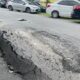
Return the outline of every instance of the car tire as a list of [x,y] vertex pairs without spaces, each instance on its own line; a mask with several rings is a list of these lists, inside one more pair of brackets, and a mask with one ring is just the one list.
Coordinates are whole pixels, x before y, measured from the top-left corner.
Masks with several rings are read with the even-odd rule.
[[26,8],[25,12],[27,13],[31,13],[31,9],[30,8]]
[[13,7],[12,6],[8,6],[9,11],[13,11]]
[[59,18],[59,12],[57,11],[53,11],[51,15],[53,19],[54,18]]

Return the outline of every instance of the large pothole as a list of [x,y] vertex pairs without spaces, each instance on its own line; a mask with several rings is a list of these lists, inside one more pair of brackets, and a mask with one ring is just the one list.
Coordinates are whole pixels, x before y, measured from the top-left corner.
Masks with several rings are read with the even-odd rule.
[[0,33],[0,49],[2,53],[1,56],[3,57],[7,64],[9,69],[14,72],[20,74],[24,80],[51,80],[46,74],[42,72],[43,71],[36,66],[38,65],[35,65],[32,61],[32,60],[25,58],[23,58],[23,56],[18,55],[14,49],[12,48],[14,48],[11,43],[11,42],[7,40],[7,39],[3,37],[5,35],[6,31],[4,31]]
[[[24,80],[80,80],[80,56],[79,58],[80,53],[79,40],[72,38],[73,37],[61,36],[57,34],[55,34],[53,35],[47,32],[41,31],[37,31],[33,29],[21,30],[22,29],[17,29],[15,30],[5,30],[0,32],[0,49],[2,53],[2,56],[7,64],[9,69],[13,72],[17,73],[17,74],[21,75]],[[76,40],[76,42],[74,41]]]

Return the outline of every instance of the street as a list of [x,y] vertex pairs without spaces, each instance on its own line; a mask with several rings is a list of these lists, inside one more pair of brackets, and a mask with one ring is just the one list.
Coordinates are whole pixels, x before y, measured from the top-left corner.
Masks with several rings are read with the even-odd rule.
[[68,19],[58,18],[60,19],[53,19],[49,17],[43,16],[36,14],[30,14],[22,12],[12,11],[10,11],[6,9],[0,8],[0,80],[80,80],[80,24],[74,22]]
[[[44,31],[47,31],[51,33],[65,34],[68,35],[78,38],[80,38],[80,34],[79,36],[80,32],[80,24],[74,23],[67,19],[68,20],[62,19],[54,19],[43,16],[38,15],[34,14],[29,14],[21,12],[13,11],[12,12],[6,9],[4,9],[0,8],[0,21],[2,21],[9,25],[16,27],[25,27],[25,28],[29,27]],[[24,19],[27,21],[21,21],[23,22],[19,21],[20,19]]]

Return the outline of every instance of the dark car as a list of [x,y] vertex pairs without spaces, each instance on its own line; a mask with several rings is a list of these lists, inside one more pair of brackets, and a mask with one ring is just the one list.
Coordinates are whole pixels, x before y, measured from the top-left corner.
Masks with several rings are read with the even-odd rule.
[[0,7],[6,7],[7,0],[0,0]]
[[39,7],[40,7],[40,11],[42,12],[46,12],[46,8],[42,6],[41,6],[39,2],[32,2],[33,4]]
[[75,18],[80,19],[80,5],[75,5],[73,10],[72,17],[73,18]]

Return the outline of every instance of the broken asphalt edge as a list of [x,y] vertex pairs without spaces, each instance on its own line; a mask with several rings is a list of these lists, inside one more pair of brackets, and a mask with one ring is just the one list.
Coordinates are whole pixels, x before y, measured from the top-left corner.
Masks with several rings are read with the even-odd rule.
[[[46,74],[41,71],[41,69],[40,69],[30,60],[24,58],[16,53],[16,51],[14,51],[13,47],[10,41],[9,41],[2,36],[7,32],[5,31],[1,31],[0,34],[0,44],[1,58],[2,56],[5,62],[6,62],[9,69],[10,70],[13,72],[18,74],[21,75],[22,79],[27,80],[44,80],[42,79],[47,80],[53,80],[49,78]],[[30,77],[29,75],[28,78],[24,78],[28,76],[27,75],[30,74]],[[35,79],[32,79],[33,77]],[[32,78],[31,77],[32,75]]]
[[[0,49],[2,53],[2,56],[4,58],[4,60],[7,64],[10,70],[21,75],[21,76],[24,80],[55,80],[55,78],[57,78],[57,76],[60,76],[60,77],[66,77],[68,80],[69,78],[67,78],[68,76],[67,75],[66,72],[68,72],[68,74],[71,73],[70,76],[72,76],[73,74],[76,74],[76,73],[79,74],[80,73],[80,68],[79,68],[80,65],[79,65],[79,55],[80,55],[80,53],[79,53],[80,51],[78,51],[78,48],[75,47],[70,41],[67,41],[65,39],[62,39],[59,36],[50,34],[48,32],[44,32],[44,31],[37,31],[37,32],[34,32],[31,34],[35,36],[38,38],[38,40],[40,40],[41,42],[44,42],[45,45],[48,44],[50,48],[47,47],[42,45],[38,48],[39,50],[42,49],[41,46],[44,48],[44,50],[46,50],[46,51],[44,51],[42,50],[43,52],[42,51],[43,55],[41,56],[41,52],[40,55],[35,55],[37,57],[38,56],[38,59],[39,57],[42,58],[42,60],[40,60],[40,63],[39,63],[39,60],[37,59],[39,64],[38,64],[37,65],[35,64],[36,61],[35,62],[34,61],[26,57],[25,59],[23,56],[20,56],[18,52],[15,51],[14,46],[12,45],[12,42],[8,40],[10,40],[4,37],[9,32],[5,30],[5,31],[0,31]],[[42,67],[39,66],[42,65],[40,63],[44,64],[45,66],[43,68],[45,68],[45,70],[46,70],[45,73],[42,71],[43,70]],[[49,42],[46,42],[47,40],[42,40],[46,38],[48,39],[49,36],[49,40],[52,40],[52,43]],[[24,36],[26,36],[28,40],[28,38],[32,38],[32,37],[30,37],[30,35],[27,34],[26,35],[24,34]],[[50,65],[48,65],[44,63],[47,63],[47,61],[50,61],[50,63],[49,63]],[[48,53],[49,52],[51,56],[48,56],[48,54],[45,55],[45,53]],[[37,42],[38,43],[38,45],[37,44],[34,44],[36,46],[40,45],[40,43]],[[49,68],[50,70],[49,72],[50,74],[49,75],[47,69]],[[52,73],[55,75],[55,73],[57,73],[57,76],[53,76]],[[13,35],[13,33],[10,33],[9,36],[12,36]],[[51,63],[51,61],[57,60],[55,62]],[[66,49],[68,49],[68,53],[66,52]],[[59,59],[60,56],[62,59],[61,60]],[[47,50],[47,48],[49,49],[49,51]],[[60,76],[60,72],[62,75]],[[35,39],[35,41],[38,41]],[[30,54],[33,55],[33,53]],[[68,54],[67,57],[66,54]],[[71,58],[70,55],[72,55]],[[45,60],[42,62],[42,60]],[[48,75],[45,74],[47,73]],[[24,31],[23,33],[25,33]],[[26,44],[27,46],[28,44]],[[74,80],[76,80],[75,78]],[[29,40],[29,41],[32,42]],[[62,76],[65,75],[65,76]],[[43,36],[45,36],[43,37]],[[56,48],[58,48],[56,49]],[[73,48],[75,48],[73,49]],[[71,51],[73,51],[71,52]],[[51,53],[53,53],[51,54]],[[73,54],[75,54],[73,55]],[[53,58],[51,59],[51,58]],[[58,60],[60,60],[58,61]],[[46,61],[44,62],[44,61]],[[57,65],[55,66],[55,65]],[[47,68],[47,67],[49,67]],[[59,79],[59,77],[58,78]],[[22,33],[22,32],[21,32]],[[8,36],[8,35],[7,35]],[[33,38],[34,39],[34,38]],[[19,40],[19,39],[18,39]],[[32,41],[33,42],[33,41]],[[45,42],[44,41],[45,41]],[[42,44],[42,43],[41,43]],[[55,43],[55,44],[54,44]],[[57,44],[56,43],[57,43]],[[56,45],[55,45],[56,44]],[[52,47],[51,47],[52,46]],[[50,49],[51,48],[51,49]],[[53,51],[52,51],[53,50]],[[60,51],[61,50],[61,51]],[[48,51],[48,52],[47,51]],[[50,52],[49,51],[50,51]],[[39,53],[39,52],[38,52]],[[77,57],[76,57],[77,56]],[[70,57],[70,58],[69,57]],[[39,64],[40,64],[40,65]],[[59,68],[59,69],[58,69]],[[51,71],[52,70],[52,71]],[[59,74],[58,73],[59,73]],[[67,77],[66,76],[67,76]]]

